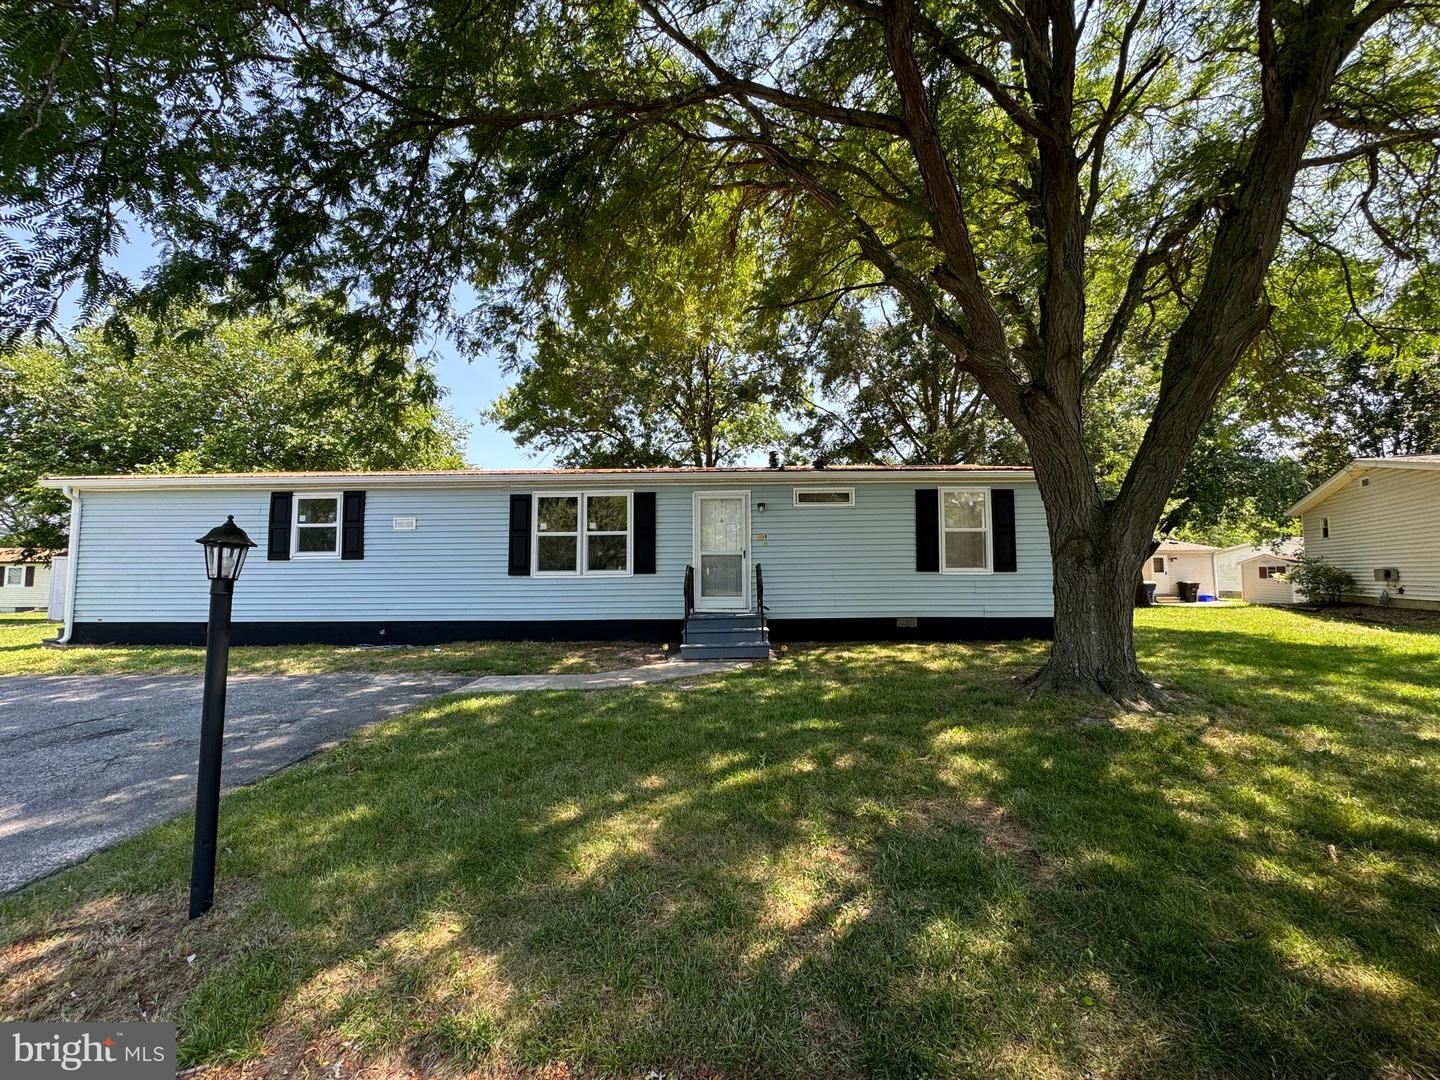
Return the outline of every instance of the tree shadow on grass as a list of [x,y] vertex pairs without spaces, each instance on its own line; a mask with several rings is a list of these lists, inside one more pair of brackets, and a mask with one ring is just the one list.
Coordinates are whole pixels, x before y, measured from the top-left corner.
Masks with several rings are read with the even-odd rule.
[[[1081,728],[1088,702],[1019,697],[1014,680],[1037,662],[1040,646],[824,649],[693,688],[448,700],[380,727],[327,756],[224,801],[225,876],[257,887],[243,950],[216,943],[178,1015],[188,1060],[220,1062],[266,1050],[251,1072],[267,1074],[344,1055],[428,1074],[501,1064],[522,1069],[558,1062],[629,1074],[657,1067],[769,1076],[1378,1074],[1389,1063],[1434,1060],[1436,994],[1434,837],[1416,817],[1437,807],[1434,787],[1412,777],[1404,812],[1358,781],[1349,753],[1302,760],[1301,742],[1210,708]],[[98,860],[95,867],[181,890],[187,827],[178,823]],[[1310,811],[1285,797],[1289,769],[1355,810],[1327,825],[1347,856],[1331,862]],[[1264,692],[1255,656],[1225,660]]]

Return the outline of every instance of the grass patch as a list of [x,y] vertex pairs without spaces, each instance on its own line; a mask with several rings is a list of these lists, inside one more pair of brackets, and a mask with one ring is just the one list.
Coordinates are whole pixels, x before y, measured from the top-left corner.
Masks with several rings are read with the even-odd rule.
[[811,1076],[1426,1076],[1440,1065],[1440,633],[1347,624],[1274,609],[1159,609],[1138,615],[1143,662],[1185,704],[1093,726],[1086,701],[1020,696],[1015,680],[1041,662],[1044,645],[821,647],[690,687],[441,699],[223,802],[220,911],[192,926],[183,920],[190,823],[178,819],[0,904],[0,1013],[12,1019],[175,1017],[185,1063],[265,1075],[365,1067],[368,1075],[553,1074]]
[[[341,672],[422,672],[484,675],[553,672],[584,673],[615,669],[660,659],[659,648],[631,643],[595,643],[478,641],[419,647],[235,646],[230,653],[230,671],[236,674],[311,674]],[[123,674],[202,674],[205,650],[199,647],[134,646],[75,646],[62,649],[44,649],[42,639],[56,637],[64,628],[39,613],[0,614],[0,675]]]

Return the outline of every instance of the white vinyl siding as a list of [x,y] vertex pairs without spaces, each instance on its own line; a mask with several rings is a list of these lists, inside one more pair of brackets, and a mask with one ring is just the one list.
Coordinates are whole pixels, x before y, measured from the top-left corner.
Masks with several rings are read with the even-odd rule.
[[[507,576],[510,494],[563,492],[575,487],[537,481],[522,487],[376,487],[367,491],[365,560],[266,561],[263,547],[248,560],[235,590],[234,617],[241,621],[426,620],[522,621],[537,620],[680,619],[685,566],[693,561],[693,492],[720,489],[699,484],[632,485],[656,493],[657,573],[558,578]],[[1052,614],[1051,565],[1043,505],[1031,479],[992,483],[1015,491],[1017,573],[941,574],[916,572],[915,489],[966,485],[937,481],[855,481],[855,507],[840,515],[792,505],[793,479],[751,483],[751,561],[763,566],[771,618],[916,617],[1048,617]],[[228,514],[255,539],[266,536],[269,488],[233,488],[86,491],[78,551],[75,621],[204,622],[209,591],[196,539]],[[389,528],[396,516],[417,518],[414,532]]]
[[1179,553],[1166,556],[1163,547],[1153,558],[1165,558],[1165,570],[1161,572],[1154,570],[1153,560],[1146,579],[1157,582],[1157,595],[1172,596],[1178,595],[1178,582],[1195,582],[1199,584],[1199,595],[1216,595],[1215,577],[1212,556],[1208,553]]
[[12,612],[18,609],[37,609],[47,607],[48,603],[51,575],[50,566],[36,564],[34,568],[33,583],[28,587],[24,585],[24,565],[3,564],[3,572],[0,577],[5,582],[0,587],[0,611]]
[[[1385,584],[1374,579],[1375,569],[1398,568],[1401,579],[1388,590],[1397,603],[1440,604],[1440,470],[1387,467],[1374,470],[1367,485],[1347,482],[1302,516],[1306,553],[1350,572],[1357,581],[1355,599],[1377,601]],[[1329,524],[1329,537],[1323,535],[1326,518]]]
[[1244,599],[1258,603],[1287,604],[1295,602],[1296,598],[1291,584],[1275,575],[1276,570],[1287,572],[1291,564],[1269,555],[1263,555],[1243,561],[1240,566],[1242,584],[1240,593]]

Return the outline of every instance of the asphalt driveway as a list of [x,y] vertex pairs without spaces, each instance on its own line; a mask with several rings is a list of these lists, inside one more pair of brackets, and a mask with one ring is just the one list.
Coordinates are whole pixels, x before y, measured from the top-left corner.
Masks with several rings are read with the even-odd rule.
[[[202,683],[196,676],[109,676],[20,676],[0,679],[0,894],[80,860],[106,846],[193,807]],[[328,674],[308,676],[234,676],[229,683],[224,763],[225,788],[249,784],[344,738],[356,729],[471,682],[466,676],[386,674]]]

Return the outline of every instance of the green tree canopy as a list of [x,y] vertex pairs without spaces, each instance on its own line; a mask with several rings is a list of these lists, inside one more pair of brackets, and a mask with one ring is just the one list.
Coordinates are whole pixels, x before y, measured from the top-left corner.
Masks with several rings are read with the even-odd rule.
[[350,363],[313,334],[286,330],[260,317],[212,325],[194,310],[160,324],[137,322],[133,341],[118,340],[97,328],[81,330],[70,343],[24,346],[0,358],[0,543],[42,549],[63,546],[69,507],[62,495],[35,485],[46,474],[422,468],[463,467],[464,425],[434,402],[435,390],[429,373],[417,365],[386,383],[386,393],[357,385]]
[[[1440,61],[1435,0],[1308,0],[1302,3],[1154,0],[1093,4],[891,0],[705,0],[676,9],[650,0],[502,0],[483,9],[449,0],[395,6],[375,0],[199,8],[190,0],[155,0],[89,12],[78,29],[68,10],[13,4],[0,15],[7,81],[0,89],[0,196],[11,224],[31,231],[13,260],[26,287],[4,311],[14,329],[44,322],[46,298],[82,279],[96,296],[124,209],[161,240],[167,257],[146,290],[156,298],[228,288],[239,302],[259,303],[295,287],[357,299],[330,327],[337,340],[406,343],[440,324],[462,340],[552,309],[557,291],[604,294],[609,278],[635,282],[720,198],[767,236],[765,287],[772,305],[831,303],[837,295],[881,288],[907,305],[1026,442],[1048,512],[1055,572],[1056,642],[1040,685],[1139,695],[1153,691],[1133,660],[1131,578],[1224,385],[1287,300],[1270,275],[1277,258],[1336,252],[1395,292],[1431,293],[1440,199]],[[1126,355],[1149,357],[1157,378],[1135,381],[1141,434],[1117,488],[1108,486],[1086,449],[1096,388]],[[459,280],[479,287],[483,302],[471,318],[452,309]]]
[[594,282],[566,281],[536,333],[529,334],[527,321],[511,323],[509,366],[520,378],[493,406],[489,416],[523,446],[554,455],[562,466],[712,466],[737,463],[748,453],[778,445],[788,439],[780,419],[803,395],[804,376],[798,357],[785,343],[785,320],[777,313],[757,310],[757,281],[761,268],[759,239],[735,227],[723,204],[713,212],[689,222],[687,242],[661,250],[643,271],[627,278],[618,270]]

